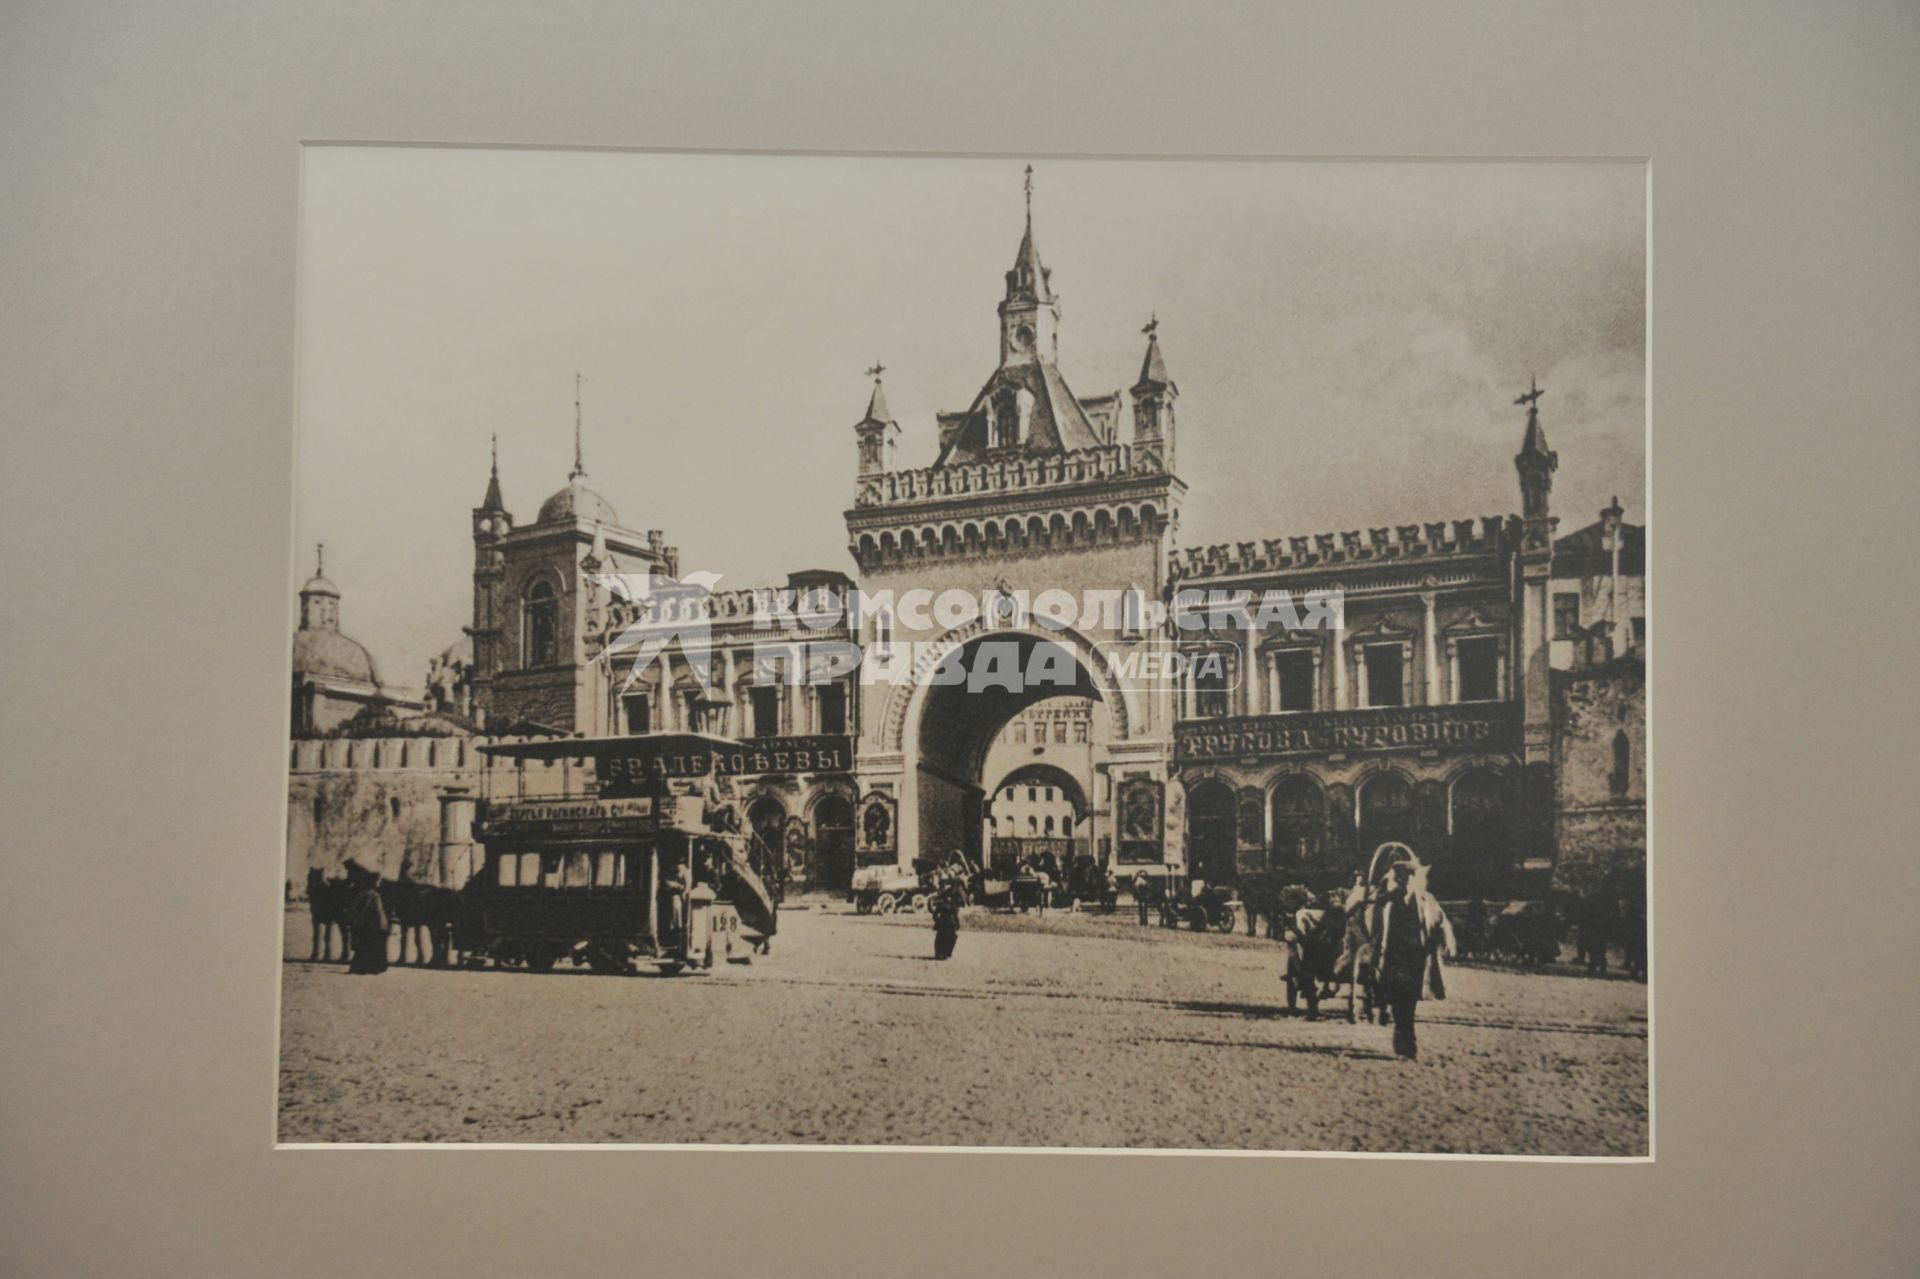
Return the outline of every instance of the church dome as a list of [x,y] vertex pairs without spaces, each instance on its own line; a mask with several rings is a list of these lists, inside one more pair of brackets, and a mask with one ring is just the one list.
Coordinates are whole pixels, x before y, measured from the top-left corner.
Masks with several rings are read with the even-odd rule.
[[543,523],[572,519],[585,519],[616,526],[620,525],[617,514],[606,499],[584,485],[584,475],[576,475],[567,486],[547,499],[539,509],[538,522]]
[[373,659],[364,646],[336,629],[296,629],[293,640],[293,673],[296,680],[312,677],[352,681],[378,686],[379,682]]

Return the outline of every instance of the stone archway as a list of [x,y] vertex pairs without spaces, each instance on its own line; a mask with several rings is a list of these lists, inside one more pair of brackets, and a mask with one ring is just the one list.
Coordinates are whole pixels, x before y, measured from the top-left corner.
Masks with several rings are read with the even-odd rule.
[[[989,864],[1008,867],[1023,858],[1038,861],[1050,854],[1063,868],[1092,850],[1087,834],[1092,807],[1078,779],[1065,769],[1048,763],[1031,763],[1009,770],[988,788],[984,844]],[[1027,802],[1020,802],[1024,792]]]
[[[985,856],[983,819],[986,792],[983,774],[988,749],[1003,727],[1033,704],[1059,697],[1086,698],[1104,709],[1111,734],[1125,738],[1129,721],[1125,693],[1110,677],[1098,653],[1070,632],[1008,627],[990,630],[977,623],[953,632],[917,663],[912,685],[895,690],[883,740],[899,743],[902,759],[901,862],[958,849],[977,863]],[[1093,742],[1096,756],[1107,743]]]

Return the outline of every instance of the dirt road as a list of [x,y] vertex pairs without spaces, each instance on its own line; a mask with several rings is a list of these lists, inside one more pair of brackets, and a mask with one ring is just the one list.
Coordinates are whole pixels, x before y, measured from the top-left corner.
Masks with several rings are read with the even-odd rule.
[[688,1142],[1208,1148],[1643,1155],[1648,1143],[1646,987],[1628,982],[1451,968],[1448,1000],[1421,1004],[1419,1064],[1393,1058],[1387,1028],[1286,1015],[1273,942],[1138,928],[1128,917],[968,915],[954,959],[935,963],[926,917],[864,917],[820,909],[786,912],[774,955],[700,976],[661,978],[394,969],[379,977],[350,977],[338,965],[308,965],[305,913],[290,912],[283,980],[282,1141]]

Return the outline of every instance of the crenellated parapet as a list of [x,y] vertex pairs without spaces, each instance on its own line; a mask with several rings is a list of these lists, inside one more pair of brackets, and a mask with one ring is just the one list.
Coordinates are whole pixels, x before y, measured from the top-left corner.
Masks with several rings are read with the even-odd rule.
[[[477,773],[488,770],[512,772],[516,764],[515,760],[487,755],[480,749],[485,745],[550,739],[517,737],[415,737],[308,739],[290,743],[289,763],[292,775],[328,773]],[[584,757],[575,763],[584,764]]]
[[1221,578],[1323,567],[1416,560],[1431,561],[1448,557],[1498,553],[1509,544],[1510,518],[1488,515],[1478,520],[1461,519],[1221,544],[1175,550],[1169,563],[1170,581]]
[[889,472],[860,478],[856,493],[856,509],[941,501],[950,498],[1026,492],[1165,473],[1158,450],[1139,450],[1128,444],[1111,444],[1054,453],[1004,457],[970,464],[939,466]]

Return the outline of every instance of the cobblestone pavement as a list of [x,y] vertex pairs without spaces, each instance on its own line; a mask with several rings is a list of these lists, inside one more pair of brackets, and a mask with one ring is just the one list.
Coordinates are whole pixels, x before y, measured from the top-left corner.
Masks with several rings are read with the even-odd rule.
[[935,963],[926,916],[865,917],[819,908],[785,912],[773,955],[704,975],[661,978],[395,968],[379,978],[350,977],[339,965],[308,964],[305,912],[287,913],[279,1132],[283,1141],[378,1141],[822,1143],[1645,1155],[1649,1141],[1647,988],[1636,983],[1452,967],[1447,1001],[1421,1004],[1418,1064],[1392,1057],[1389,1028],[1287,1015],[1272,942],[1140,928],[1128,917],[967,915],[955,958]]

